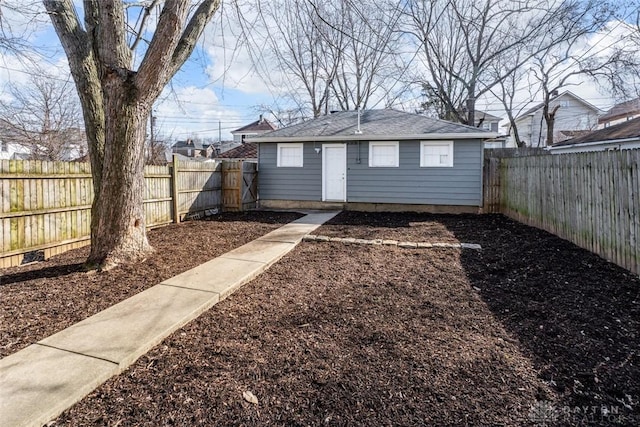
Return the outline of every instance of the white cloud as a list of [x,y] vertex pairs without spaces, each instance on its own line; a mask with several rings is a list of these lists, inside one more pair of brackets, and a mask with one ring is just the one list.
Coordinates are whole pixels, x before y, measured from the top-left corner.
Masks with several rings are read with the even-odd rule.
[[174,94],[167,88],[156,104],[154,109],[157,119],[158,135],[165,138],[176,139],[185,139],[189,137],[211,138],[218,139],[219,122],[221,123],[223,140],[231,139],[230,131],[241,126],[243,122],[241,114],[220,104],[216,94],[210,88],[198,88],[190,86],[188,87],[176,88]]
[[231,9],[235,6],[227,6],[214,20],[207,28],[203,40],[205,50],[211,61],[211,65],[207,67],[206,72],[211,82],[217,85],[238,90],[248,94],[261,94],[270,95],[275,97],[284,93],[283,85],[288,79],[280,73],[269,57],[267,37],[262,32],[260,18],[256,13],[249,10],[243,10]]

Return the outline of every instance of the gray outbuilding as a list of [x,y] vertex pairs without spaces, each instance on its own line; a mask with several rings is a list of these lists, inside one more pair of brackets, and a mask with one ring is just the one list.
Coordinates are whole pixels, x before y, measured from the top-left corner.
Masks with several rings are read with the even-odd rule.
[[435,212],[477,212],[482,203],[483,140],[496,137],[495,133],[477,128],[390,109],[337,112],[249,139],[258,144],[258,190],[261,208],[340,208],[358,210],[405,210]]

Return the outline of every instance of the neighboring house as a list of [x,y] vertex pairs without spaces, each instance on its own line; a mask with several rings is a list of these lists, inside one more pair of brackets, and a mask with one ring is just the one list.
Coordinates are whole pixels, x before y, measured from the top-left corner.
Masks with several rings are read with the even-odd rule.
[[233,160],[240,160],[256,162],[257,160],[257,146],[255,143],[247,142],[240,145],[217,156],[216,159]]
[[479,128],[497,133],[499,130],[499,122],[503,119],[501,118],[479,110],[475,110],[474,114],[475,122],[475,126]]
[[209,144],[205,144],[200,141],[196,141],[189,139],[185,141],[177,141],[172,147],[172,153],[179,154],[186,157],[192,158],[196,158],[200,157],[205,158],[211,158],[214,151],[213,146]]
[[246,138],[258,136],[272,131],[277,128],[267,120],[266,121],[261,114],[258,120],[242,127],[231,132],[236,143],[243,143]]
[[259,190],[260,206],[267,208],[342,208],[360,210],[403,210],[465,212],[477,212],[482,203],[483,139],[495,137],[495,133],[473,127],[389,109],[378,110],[338,112],[274,131],[259,137],[251,138],[250,142],[258,143]]
[[579,152],[602,151],[640,148],[640,117],[594,131],[586,135],[574,138],[555,144],[547,149],[552,153],[557,154]]
[[0,140],[0,160],[22,160],[30,158],[30,150],[19,144],[12,143],[5,140]]
[[46,160],[75,161],[86,156],[88,150],[84,129],[71,128],[60,132],[59,134],[52,133],[53,137],[49,146],[35,142],[24,143],[15,141],[25,141],[25,136],[5,129],[0,129],[0,159],[9,160]]
[[[551,98],[549,104],[550,111],[558,106],[555,116],[554,131],[554,142],[560,142],[567,139],[567,133],[583,130],[592,130],[597,128],[599,109],[571,92],[566,91]],[[543,147],[547,146],[546,136],[547,132],[547,126],[543,116],[543,109],[544,103],[540,103],[518,116],[515,120],[520,138],[529,147]],[[515,138],[511,130],[510,140],[515,142]]]
[[636,98],[636,99],[617,104],[610,109],[598,118],[599,127],[604,128],[633,119],[640,116],[640,98]]

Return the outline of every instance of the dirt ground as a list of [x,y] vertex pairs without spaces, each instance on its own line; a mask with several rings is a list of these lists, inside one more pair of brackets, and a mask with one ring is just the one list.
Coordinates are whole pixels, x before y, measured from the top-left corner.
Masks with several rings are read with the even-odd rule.
[[0,270],[0,359],[109,307],[133,295],[250,241],[302,215],[294,213],[252,212],[243,214],[227,213],[204,220],[167,226],[149,231],[149,240],[156,252],[144,262],[134,266],[124,266],[106,272],[86,274],[82,265],[88,255],[88,247],[70,251],[40,263]]
[[[165,340],[119,376],[111,379],[58,418],[54,425],[148,425],[339,426],[632,425],[640,425],[640,282],[639,278],[551,234],[525,226],[498,215],[371,214],[343,212],[314,234],[372,239],[384,238],[407,241],[479,243],[483,250],[441,248],[413,249],[325,242],[305,242],[255,280]],[[190,229],[201,227],[196,222],[181,232],[179,242],[191,241]],[[67,290],[85,296],[80,285]],[[59,280],[53,273],[41,284]],[[113,282],[106,281],[101,287],[106,293]],[[138,269],[132,269],[127,280],[133,280]],[[16,279],[10,286],[18,288],[24,283]],[[35,319],[41,311],[29,313]]]

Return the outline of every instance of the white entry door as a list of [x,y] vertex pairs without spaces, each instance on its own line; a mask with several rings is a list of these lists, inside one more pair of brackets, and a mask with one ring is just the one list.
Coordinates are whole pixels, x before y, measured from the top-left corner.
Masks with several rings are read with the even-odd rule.
[[346,144],[323,144],[322,149],[323,171],[323,201],[346,201]]

